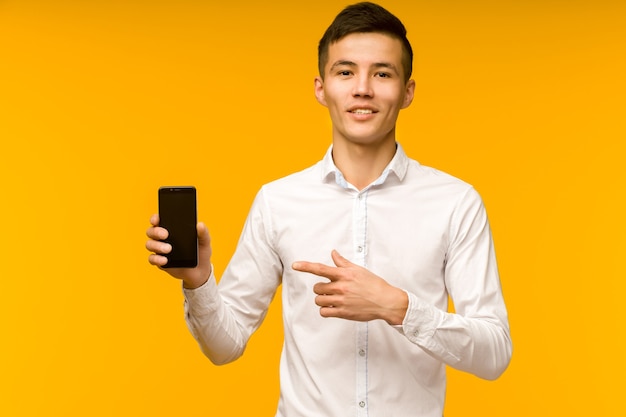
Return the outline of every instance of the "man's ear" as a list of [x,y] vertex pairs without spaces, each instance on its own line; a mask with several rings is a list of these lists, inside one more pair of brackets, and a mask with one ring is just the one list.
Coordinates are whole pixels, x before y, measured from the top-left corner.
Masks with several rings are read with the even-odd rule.
[[415,81],[412,79],[407,82],[405,89],[405,94],[403,102],[402,109],[409,107],[409,106],[412,102],[414,97],[415,87],[416,86]]
[[314,81],[314,85],[315,95],[318,102],[324,106],[328,106],[327,105],[325,98],[324,87],[324,83],[323,79],[319,76],[317,76]]

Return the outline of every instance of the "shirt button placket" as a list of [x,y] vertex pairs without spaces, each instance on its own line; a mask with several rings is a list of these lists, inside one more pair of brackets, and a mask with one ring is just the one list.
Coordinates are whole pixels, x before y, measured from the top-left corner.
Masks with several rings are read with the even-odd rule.
[[[367,380],[367,363],[368,325],[366,321],[361,323],[356,323],[357,328],[356,337],[356,374],[356,397],[358,402],[357,413],[357,417],[367,417],[368,413],[367,402],[368,381]],[[367,223],[367,191],[357,194],[354,200],[353,213],[353,225],[354,263],[367,268],[366,256],[367,252],[366,247]]]

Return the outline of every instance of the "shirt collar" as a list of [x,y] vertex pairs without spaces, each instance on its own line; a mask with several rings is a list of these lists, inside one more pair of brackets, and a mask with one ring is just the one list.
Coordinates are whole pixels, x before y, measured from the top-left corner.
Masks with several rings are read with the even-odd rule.
[[[392,173],[401,181],[403,180],[408,169],[409,160],[401,145],[396,142],[396,153],[381,175],[372,185],[379,185],[384,183],[388,176]],[[333,175],[337,183],[345,187],[345,180],[343,175],[333,162],[332,153],[333,146],[330,145],[322,161],[322,180],[327,181],[331,175]]]

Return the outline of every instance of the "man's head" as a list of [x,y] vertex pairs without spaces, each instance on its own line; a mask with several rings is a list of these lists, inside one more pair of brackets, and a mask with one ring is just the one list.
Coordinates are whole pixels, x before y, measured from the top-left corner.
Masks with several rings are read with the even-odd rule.
[[381,6],[368,2],[362,2],[347,7],[337,15],[320,40],[318,48],[318,64],[320,76],[325,77],[325,67],[328,61],[328,50],[330,45],[353,33],[382,33],[402,41],[403,53],[402,63],[405,83],[411,78],[412,70],[413,50],[406,36],[406,29],[400,20]]

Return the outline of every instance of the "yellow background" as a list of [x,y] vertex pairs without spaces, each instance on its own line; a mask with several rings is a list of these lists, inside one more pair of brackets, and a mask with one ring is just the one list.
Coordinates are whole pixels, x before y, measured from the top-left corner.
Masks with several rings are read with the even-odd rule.
[[[213,233],[215,270],[221,272],[229,259],[255,192],[264,183],[319,161],[330,142],[328,114],[313,98],[317,41],[336,13],[348,3],[265,1],[68,1],[0,0],[0,416],[272,416],[278,393],[277,365],[281,343],[280,306],[276,303],[242,359],[224,367],[213,366],[202,355],[184,326],[180,284],[148,265],[144,244],[149,215],[156,211],[159,185],[195,184],[199,192],[199,215]],[[380,2],[405,21],[415,52],[416,101],[400,115],[399,139],[411,157],[471,182],[483,196],[492,224],[514,343],[513,361],[504,376],[492,383],[450,370],[446,416],[609,416],[625,414],[622,379],[626,372],[623,301],[625,288],[624,155],[626,100],[626,2],[595,0],[416,1],[390,0]]]

